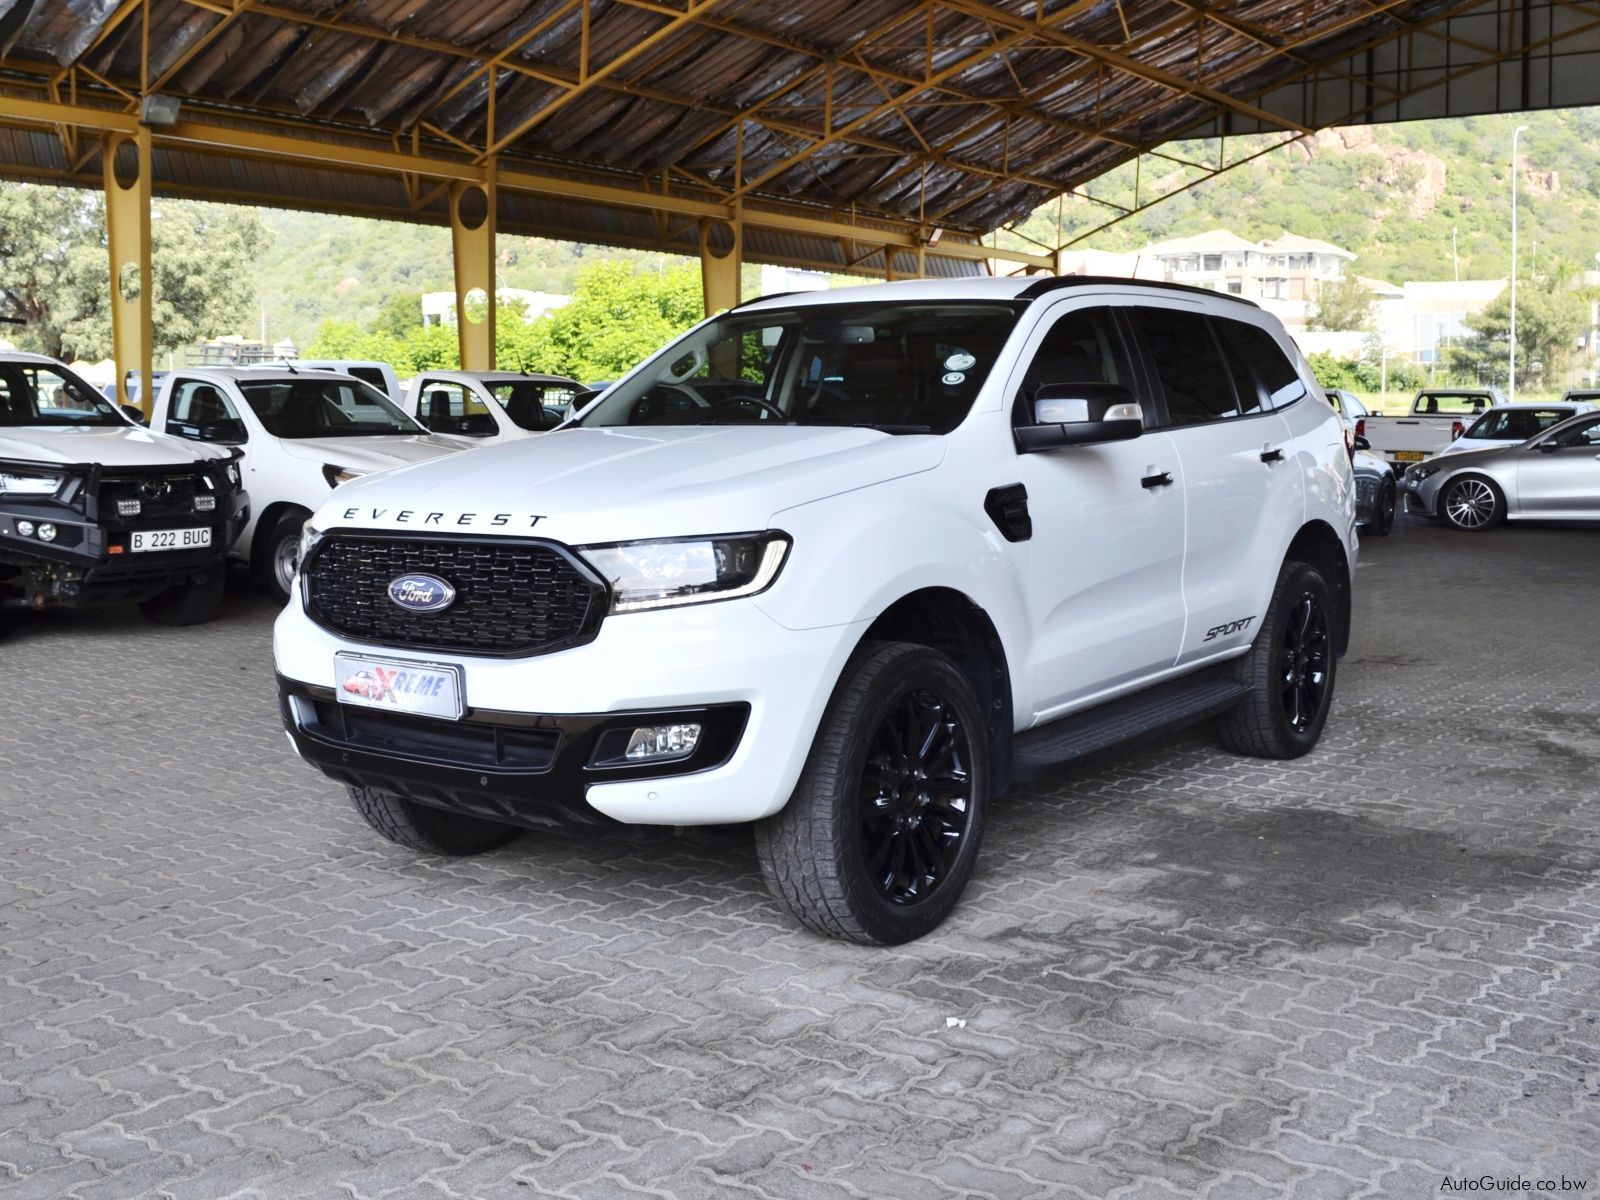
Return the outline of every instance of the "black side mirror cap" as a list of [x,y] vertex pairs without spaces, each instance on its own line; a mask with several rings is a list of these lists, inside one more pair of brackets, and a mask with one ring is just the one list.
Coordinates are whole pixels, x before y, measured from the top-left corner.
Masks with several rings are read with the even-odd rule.
[[1117,384],[1083,382],[1067,384],[1045,384],[1038,389],[1032,401],[1033,424],[1018,425],[1014,430],[1014,440],[1019,453],[1030,453],[1064,447],[1134,439],[1142,435],[1144,424],[1142,407],[1129,389]]
[[130,420],[142,426],[148,426],[148,418],[141,409],[133,405],[124,404],[119,406],[121,413]]
[[1370,440],[1364,436],[1356,435],[1353,440],[1354,449],[1358,451],[1370,451],[1372,447]]

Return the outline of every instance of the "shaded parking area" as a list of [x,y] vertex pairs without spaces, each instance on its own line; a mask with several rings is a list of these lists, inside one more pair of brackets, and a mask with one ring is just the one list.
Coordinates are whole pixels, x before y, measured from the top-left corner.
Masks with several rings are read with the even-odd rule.
[[525,837],[479,860],[423,861],[375,839],[330,784],[291,757],[274,712],[268,606],[241,589],[214,626],[165,631],[112,611],[15,620],[0,635],[0,815],[0,1189],[13,1197],[435,1196],[1122,1197],[1436,1197],[1447,1177],[1600,1185],[1600,680],[1592,642],[1600,596],[1600,531],[1509,528],[1470,538],[1404,518],[1394,537],[1363,547],[1355,637],[1328,732],[1315,755],[1287,765],[1229,758],[1199,730],[1100,760],[998,806],[974,885],[952,920],[925,942],[886,951],[827,942],[791,927],[766,895],[745,840],[663,838],[641,845]]

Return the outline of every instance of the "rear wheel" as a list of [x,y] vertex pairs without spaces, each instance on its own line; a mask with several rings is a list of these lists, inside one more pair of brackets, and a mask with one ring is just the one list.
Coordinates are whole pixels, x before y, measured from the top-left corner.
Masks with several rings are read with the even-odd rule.
[[226,573],[224,566],[219,563],[197,582],[191,582],[171,587],[139,603],[139,608],[146,618],[157,624],[167,626],[185,626],[203,623],[212,619],[220,607],[224,592]]
[[1227,750],[1256,757],[1286,759],[1303,756],[1316,746],[1332,705],[1337,664],[1333,635],[1336,611],[1332,592],[1322,574],[1308,564],[1290,561],[1283,565],[1265,621],[1249,653],[1239,663],[1240,678],[1251,688],[1245,699],[1218,719],[1219,739]]
[[1449,525],[1458,530],[1469,532],[1479,532],[1492,528],[1503,520],[1506,512],[1505,499],[1499,488],[1490,480],[1481,476],[1466,475],[1449,482],[1440,497],[1439,511]]
[[287,511],[277,518],[270,529],[258,527],[252,551],[252,574],[257,584],[263,587],[281,603],[287,603],[292,594],[293,582],[299,563],[299,547],[304,525],[311,515],[303,509],[295,508]]
[[769,889],[803,925],[822,933],[868,943],[895,944],[913,940],[935,929],[955,906],[973,870],[990,786],[989,752],[983,714],[969,683],[949,658],[929,648],[905,643],[868,643],[853,658],[830,701],[796,791],[785,809],[756,826],[757,854]]
[[492,850],[515,837],[518,830],[499,823],[431,808],[377,789],[350,787],[348,791],[355,809],[371,827],[389,841],[416,851],[447,856],[467,856]]

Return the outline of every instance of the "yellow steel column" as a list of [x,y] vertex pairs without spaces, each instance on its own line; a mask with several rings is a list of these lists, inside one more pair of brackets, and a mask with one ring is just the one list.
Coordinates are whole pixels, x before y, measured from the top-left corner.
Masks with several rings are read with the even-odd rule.
[[134,134],[113,134],[104,141],[103,170],[109,254],[111,309],[118,403],[131,403],[127,390],[127,375],[136,370],[140,384],[138,404],[147,416],[152,412],[153,389],[150,385],[153,364],[152,329],[151,202],[151,131],[142,127]]
[[703,220],[699,226],[699,243],[705,313],[709,316],[736,306],[741,302],[742,224],[738,219],[730,222]]
[[483,184],[461,183],[452,186],[450,203],[458,333],[461,365],[463,370],[484,371],[495,368],[495,320],[496,298],[495,265],[496,191],[492,169]]

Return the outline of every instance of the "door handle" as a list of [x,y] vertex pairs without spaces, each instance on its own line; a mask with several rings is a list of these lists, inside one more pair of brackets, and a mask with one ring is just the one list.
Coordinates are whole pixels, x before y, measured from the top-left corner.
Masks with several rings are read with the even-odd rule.
[[1268,464],[1283,461],[1283,454],[1281,449],[1277,448],[1271,448],[1262,450],[1260,456],[1260,460],[1264,463]]
[[1170,486],[1173,482],[1173,475],[1169,472],[1161,472],[1156,474],[1146,475],[1141,480],[1141,487],[1152,490],[1164,486]]

